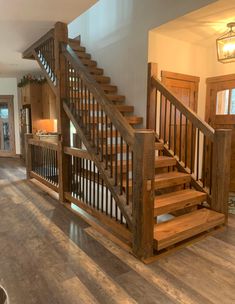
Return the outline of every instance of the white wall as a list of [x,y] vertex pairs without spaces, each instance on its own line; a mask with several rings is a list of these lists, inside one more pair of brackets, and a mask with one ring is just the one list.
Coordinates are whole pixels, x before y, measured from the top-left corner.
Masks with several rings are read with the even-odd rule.
[[147,71],[148,49],[148,31],[166,22],[210,3],[215,2],[215,0],[181,0],[179,1],[171,0],[100,0],[97,4],[69,25],[69,34],[71,38],[81,35],[82,39],[82,43],[98,62],[99,66],[104,68],[107,75],[111,76],[113,84],[118,85],[119,89],[119,94],[124,94],[127,98],[127,103],[135,105],[136,113],[145,117],[146,109],[146,91]]
[[0,78],[0,95],[14,95],[14,112],[15,132],[15,138],[16,150],[16,154],[20,154],[20,137],[19,122],[19,118],[18,99],[17,80],[16,78]]

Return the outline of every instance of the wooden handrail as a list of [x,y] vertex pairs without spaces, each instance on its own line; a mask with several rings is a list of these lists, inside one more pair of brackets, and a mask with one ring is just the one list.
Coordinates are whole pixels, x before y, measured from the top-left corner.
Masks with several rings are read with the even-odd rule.
[[153,86],[154,86],[162,93],[164,97],[172,103],[187,119],[193,123],[194,127],[198,128],[201,132],[205,135],[213,142],[214,140],[215,130],[208,124],[203,120],[192,110],[181,102],[174,94],[170,92],[168,88],[163,84],[154,76],[153,76],[151,80]]
[[43,42],[47,41],[49,38],[54,37],[54,28],[50,30],[47,33],[39,39],[23,52],[22,57],[24,59],[35,59],[33,53],[36,48],[43,44]]
[[121,113],[114,106],[111,101],[109,101],[104,92],[99,85],[95,80],[89,73],[86,68],[76,54],[69,45],[62,44],[62,51],[65,57],[69,60],[72,65],[74,69],[78,70],[80,78],[83,80],[87,87],[96,99],[96,100],[100,105],[102,109],[106,114],[112,123],[120,133],[123,138],[130,147],[132,149],[134,145],[134,130],[127,122]]
[[57,151],[58,149],[58,144],[56,143],[49,142],[41,140],[33,139],[29,139],[28,142],[29,145],[40,146],[40,147],[49,148],[49,149]]

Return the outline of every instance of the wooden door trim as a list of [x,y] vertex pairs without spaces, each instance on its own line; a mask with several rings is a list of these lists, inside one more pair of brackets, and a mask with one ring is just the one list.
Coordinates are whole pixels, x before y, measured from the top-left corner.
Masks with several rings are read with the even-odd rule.
[[223,75],[212,77],[210,77],[206,78],[206,82],[207,84],[214,83],[229,81],[231,81],[235,80],[235,74],[226,74],[228,75]]
[[9,124],[12,131],[10,142],[11,147],[12,147],[11,151],[0,151],[0,157],[7,157],[16,156],[16,152],[15,137],[15,130],[14,111],[14,95],[0,95],[0,103],[3,102],[7,102],[10,110],[9,113],[10,113],[9,118]]
[[[218,85],[220,83],[224,85],[224,86],[225,87],[220,89],[225,89],[225,88],[229,89],[230,85],[228,83],[226,88],[226,82],[235,81],[235,74],[230,74],[226,75],[223,75],[214,77],[210,77],[206,79],[206,95],[205,114],[205,121],[210,124],[211,122],[212,117],[211,108],[215,106],[217,106],[211,103],[211,99],[216,97],[214,96],[213,95],[213,91],[215,91],[215,87],[214,86]],[[216,114],[217,113],[213,114],[216,115]]]
[[192,82],[197,83],[201,82],[200,81],[200,77],[191,75],[184,74],[178,73],[167,71],[161,71],[161,75],[162,81],[167,78],[180,80]]

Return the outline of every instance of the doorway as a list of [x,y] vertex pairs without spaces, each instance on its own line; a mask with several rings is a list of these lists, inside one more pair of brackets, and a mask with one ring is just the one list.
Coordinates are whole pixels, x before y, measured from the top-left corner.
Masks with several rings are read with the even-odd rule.
[[[191,148],[195,147],[196,136],[195,131],[192,127],[191,123],[187,122],[185,118],[181,121],[180,113],[176,110],[176,123],[174,121],[175,119],[172,114],[171,122],[169,124],[169,129],[165,132],[169,132],[171,137],[170,141],[172,145],[171,149],[174,150],[176,155],[180,155],[182,153],[179,151],[187,151],[187,153],[182,154],[181,159],[186,165],[192,169],[194,168],[194,163],[195,151]],[[161,71],[161,79],[163,84],[185,105],[195,112],[197,112],[198,100],[198,91],[200,78],[199,77],[183,74],[166,71]],[[173,132],[175,124],[176,126],[176,134]],[[176,140],[174,142],[172,137],[176,135]],[[165,111],[164,105],[161,111]],[[180,128],[180,123],[181,125],[181,131]],[[172,112],[174,113],[174,108]],[[187,146],[187,149],[184,147]]]
[[11,95],[0,95],[0,157],[5,157],[14,156],[15,154],[15,145],[14,126],[14,109],[13,96]]
[[215,129],[232,129],[231,157],[230,180],[230,192],[235,192],[235,74],[228,75],[209,78],[207,78],[207,89],[206,112],[206,121]]

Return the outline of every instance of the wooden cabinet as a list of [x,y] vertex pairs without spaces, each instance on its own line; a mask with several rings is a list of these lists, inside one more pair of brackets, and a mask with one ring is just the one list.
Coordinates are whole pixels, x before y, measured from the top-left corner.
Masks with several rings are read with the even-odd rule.
[[57,118],[56,111],[56,98],[54,93],[51,89],[49,85],[46,83],[45,82],[42,86],[42,105],[43,119],[55,119]]
[[[56,98],[54,93],[50,87],[47,83],[40,84],[34,83],[30,83],[21,88],[21,103],[23,107],[30,104],[31,110],[32,132],[35,133],[39,129],[45,129],[41,126],[43,126],[42,120],[49,120],[53,120],[57,118],[56,111]],[[47,124],[48,126],[48,121]]]
[[30,105],[30,85],[27,85],[21,88],[21,102],[22,106],[26,105]]

